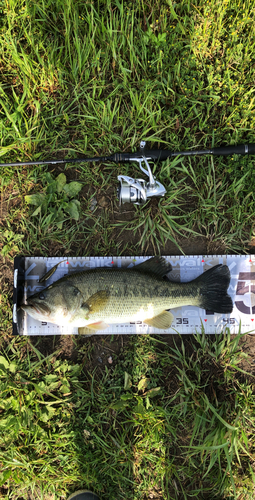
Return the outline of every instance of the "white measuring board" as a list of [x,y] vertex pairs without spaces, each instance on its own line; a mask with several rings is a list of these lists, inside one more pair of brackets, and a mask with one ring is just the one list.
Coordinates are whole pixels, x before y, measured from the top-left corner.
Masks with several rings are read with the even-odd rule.
[[[172,266],[172,270],[167,276],[172,281],[188,282],[197,277],[208,269],[218,264],[227,264],[230,270],[231,278],[228,292],[232,299],[234,306],[231,314],[213,314],[208,311],[192,306],[179,307],[171,310],[174,320],[170,328],[165,330],[157,329],[146,325],[141,322],[112,325],[107,329],[96,332],[95,334],[118,334],[173,333],[188,334],[201,331],[202,323],[207,334],[220,333],[225,326],[229,327],[231,333],[238,333],[240,323],[242,333],[255,333],[255,255],[213,255],[211,256],[163,256]],[[20,303],[26,302],[26,298],[43,289],[67,274],[97,267],[106,267],[131,268],[151,257],[113,257],[23,257],[15,259],[14,282],[14,304],[13,315],[14,333],[22,335],[43,335],[78,334],[78,328],[57,325],[50,323],[36,321],[19,308]],[[64,260],[53,275],[44,284],[38,283],[39,279],[55,265]]]

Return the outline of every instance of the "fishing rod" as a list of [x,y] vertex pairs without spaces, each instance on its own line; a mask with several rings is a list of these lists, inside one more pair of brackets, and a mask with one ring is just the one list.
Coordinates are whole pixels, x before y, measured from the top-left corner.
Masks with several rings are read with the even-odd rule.
[[[6,163],[0,163],[0,167],[13,166],[24,166],[54,164],[94,162],[111,162],[116,163],[133,162],[137,162],[142,172],[148,176],[149,180],[139,179],[135,179],[125,175],[118,175],[119,185],[117,194],[120,204],[129,203],[134,203],[140,205],[145,203],[148,198],[155,196],[164,196],[166,192],[165,188],[156,178],[152,173],[148,161],[164,161],[170,158],[180,156],[189,156],[210,154],[216,156],[224,156],[236,154],[244,155],[251,154],[255,154],[255,144],[252,144],[224,146],[201,150],[191,150],[176,152],[163,149],[146,149],[146,142],[141,140],[139,151],[134,153],[115,153],[109,156],[95,157],[84,157],[73,159],[65,159],[41,161]],[[143,162],[147,168],[142,167]]]

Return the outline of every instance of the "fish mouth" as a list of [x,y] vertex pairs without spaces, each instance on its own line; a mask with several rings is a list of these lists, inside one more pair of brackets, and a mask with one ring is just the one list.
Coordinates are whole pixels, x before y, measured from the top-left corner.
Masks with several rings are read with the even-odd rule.
[[29,310],[32,312],[42,315],[42,314],[48,316],[50,315],[50,311],[49,307],[45,304],[39,303],[41,304],[39,304],[33,300],[34,301],[29,301],[29,299],[27,299],[27,304],[22,304],[21,307],[22,310],[29,312]]

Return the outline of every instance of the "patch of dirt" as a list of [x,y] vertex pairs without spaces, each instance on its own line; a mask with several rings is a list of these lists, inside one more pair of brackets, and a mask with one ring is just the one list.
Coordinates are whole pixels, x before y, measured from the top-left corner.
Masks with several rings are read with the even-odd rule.
[[[19,206],[20,204],[20,200],[18,196],[16,196],[20,193],[17,191],[11,191],[11,187],[6,193],[1,192],[0,195],[0,225],[2,225],[2,221],[7,217],[9,213],[11,208],[15,208]],[[14,197],[11,198],[10,195]]]
[[105,365],[109,368],[114,366],[125,345],[130,341],[129,335],[115,335],[112,341],[112,335],[94,335],[87,340],[92,348],[89,353],[89,362],[86,358],[86,368],[92,372],[96,366],[105,373]]
[[[243,359],[241,363],[239,363],[238,367],[247,372],[253,375],[255,375],[255,335],[253,334],[247,334],[242,337],[240,343],[243,353],[245,353],[247,357]],[[253,381],[253,385],[255,381],[255,379],[254,378]]]
[[52,353],[55,352],[59,353],[57,355],[63,359],[67,359],[76,362],[78,353],[77,352],[76,345],[74,341],[74,335],[61,335],[57,336],[49,335],[42,336],[31,336],[30,341],[44,356],[48,356]]
[[2,290],[7,287],[10,291],[11,291],[13,283],[13,262],[9,259],[4,259],[0,254],[0,289]]
[[255,237],[252,237],[250,242],[247,243],[247,248],[250,253],[253,254],[255,253]]
[[43,355],[47,356],[57,351],[57,356],[63,359],[68,359],[75,363],[79,362],[83,363],[83,358],[86,362],[86,370],[92,372],[96,367],[104,370],[105,365],[109,367],[113,366],[124,347],[130,340],[130,335],[117,335],[113,337],[112,335],[100,335],[96,334],[91,336],[62,335],[60,336],[31,336],[30,341]]

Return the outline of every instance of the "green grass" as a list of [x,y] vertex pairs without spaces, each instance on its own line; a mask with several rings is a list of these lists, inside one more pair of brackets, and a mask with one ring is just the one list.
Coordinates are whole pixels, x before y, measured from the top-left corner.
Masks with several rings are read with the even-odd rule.
[[[81,487],[92,487],[106,500],[110,498],[144,500],[153,495],[157,499],[248,499],[254,497],[254,381],[240,370],[239,335],[232,341],[227,333],[216,338],[196,335],[193,340],[183,337],[176,347],[165,344],[164,337],[131,337],[122,351],[113,356],[114,362],[95,369],[96,341],[76,339],[77,362],[64,355],[57,340],[58,352],[53,347],[48,357],[40,339],[12,339],[10,335],[12,300],[12,264],[14,255],[96,255],[179,254],[184,251],[195,253],[214,253],[249,252],[254,234],[255,187],[253,157],[179,157],[151,167],[168,192],[163,199],[151,199],[144,207],[127,205],[120,208],[116,195],[118,174],[141,177],[137,164],[85,164],[2,168],[0,178],[0,226],[1,292],[0,296],[1,360],[0,366],[1,390],[1,498],[65,498],[67,493]],[[229,0],[162,2],[158,0],[130,2],[103,0],[88,1],[72,0],[0,1],[0,162],[8,162],[71,158],[137,150],[142,139],[152,148],[163,147],[176,151],[242,143],[255,143],[254,60],[254,1]],[[75,193],[76,211],[63,191],[49,188],[64,173],[67,185],[81,183],[81,190]],[[30,205],[31,195],[47,201],[42,209]]]
[[[75,157],[79,154],[102,155],[118,151],[136,151],[141,139],[146,139],[149,147],[163,146],[176,151],[191,148],[205,148],[214,145],[254,142],[255,110],[253,92],[254,70],[254,2],[198,2],[162,3],[155,1],[151,5],[143,1],[136,3],[102,1],[92,2],[18,2],[2,3],[0,89],[1,116],[0,129],[0,157],[2,161],[30,160]],[[136,253],[147,248],[164,251],[168,243],[177,244],[176,251],[181,251],[183,237],[191,238],[191,230],[205,237],[209,249],[212,241],[220,242],[225,251],[248,251],[253,229],[254,197],[253,157],[193,158],[181,158],[178,163],[168,161],[154,167],[158,177],[168,190],[164,199],[150,201],[142,208],[129,207],[132,216],[121,218],[116,196],[117,176],[121,172],[136,177],[140,176],[137,165],[100,165],[84,164],[63,167],[69,180],[77,180],[82,183],[80,226],[76,221],[75,232],[82,235],[82,240],[91,239],[90,247],[79,245],[81,252],[92,251],[97,237],[93,216],[87,202],[90,196],[108,195],[106,240],[112,239],[113,227],[136,234],[131,250]],[[61,172],[57,167],[3,168],[1,181],[2,197],[14,198],[19,208],[20,220],[15,220],[15,231],[27,236],[18,242],[19,250],[46,252],[49,238],[58,244],[63,238],[68,246],[70,224],[65,224],[68,235],[49,219],[38,221],[36,232],[23,197],[41,191],[47,170]],[[100,234],[105,226],[105,211],[97,208],[95,213]],[[126,245],[119,243],[115,251],[122,253]],[[96,250],[102,252],[103,244]]]
[[[66,498],[67,492],[82,487],[88,487],[98,492],[102,499],[144,499],[153,494],[165,499],[190,498],[253,498],[254,492],[253,452],[254,446],[254,409],[255,401],[252,382],[237,368],[243,356],[239,346],[240,334],[231,340],[228,331],[212,339],[203,333],[197,335],[185,346],[182,340],[178,341],[178,347],[170,347],[161,337],[133,336],[118,355],[112,354],[113,364],[89,369],[95,346],[93,342],[82,347],[76,364],[68,362],[56,351],[45,357],[30,340],[25,338],[11,340],[0,358],[1,417],[1,481],[3,498],[26,498],[29,494],[36,498]],[[212,359],[215,366],[211,370]]]

